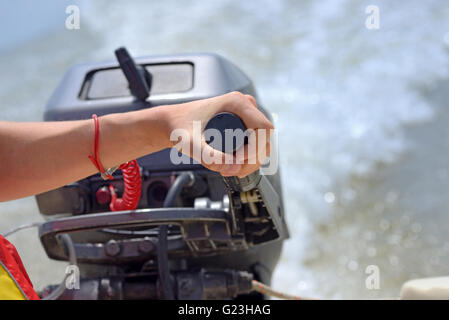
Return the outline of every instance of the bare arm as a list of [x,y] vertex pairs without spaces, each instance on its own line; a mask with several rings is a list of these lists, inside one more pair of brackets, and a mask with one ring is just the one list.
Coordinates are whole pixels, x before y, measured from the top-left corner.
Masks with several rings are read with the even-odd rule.
[[[81,121],[49,122],[15,123],[11,122],[0,122],[0,163],[2,174],[0,185],[0,200],[4,201],[39,193],[73,182],[97,172],[96,169],[88,158],[88,154],[93,154],[94,120],[83,120]],[[165,126],[162,115],[163,108],[156,108],[142,111],[108,115],[100,118],[100,133],[99,156],[105,168],[113,166],[143,155],[160,150],[166,147]],[[151,136],[145,133],[151,131]]]
[[[83,120],[79,121],[49,122],[16,123],[12,122],[0,122],[0,201],[5,201],[40,193],[56,188],[96,173],[96,169],[88,158],[88,154],[93,154],[94,128],[94,120]],[[194,120],[206,123],[217,112],[228,111],[238,114],[248,127],[256,129],[264,128],[269,129],[273,126],[257,108],[253,97],[232,93],[218,97],[177,105],[164,106],[125,113],[107,115],[99,118],[100,130],[99,157],[104,167],[108,168],[172,146],[174,142],[169,140],[171,131],[177,128],[183,128],[190,131]],[[260,167],[260,162],[254,165],[245,164],[235,165],[213,164],[203,164],[208,168],[224,175],[246,175]]]

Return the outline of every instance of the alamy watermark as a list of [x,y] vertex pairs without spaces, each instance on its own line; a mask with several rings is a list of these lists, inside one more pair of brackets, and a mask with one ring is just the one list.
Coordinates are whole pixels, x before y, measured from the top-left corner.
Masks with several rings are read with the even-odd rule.
[[78,6],[76,5],[70,5],[68,6],[67,6],[65,11],[68,16],[66,17],[65,24],[66,29],[71,30],[79,30],[80,28],[80,10]]
[[368,275],[365,280],[365,285],[368,290],[379,290],[380,288],[380,270],[378,266],[376,265],[370,265],[366,267],[365,272]]
[[369,5],[365,8],[365,12],[368,16],[366,18],[365,23],[365,27],[370,30],[376,30],[380,28],[380,10],[378,6],[376,5]]
[[65,272],[66,276],[65,281],[65,285],[66,289],[71,290],[76,290],[80,289],[80,274],[79,267],[76,265],[68,265],[66,268]]

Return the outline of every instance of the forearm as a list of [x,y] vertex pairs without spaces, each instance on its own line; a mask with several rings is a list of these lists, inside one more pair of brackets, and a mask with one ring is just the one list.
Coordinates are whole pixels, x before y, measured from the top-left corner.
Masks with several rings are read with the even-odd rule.
[[[100,130],[98,156],[104,168],[108,168],[175,145],[170,139],[170,133],[176,129],[183,129],[188,136],[187,149],[178,150],[200,162],[204,166],[225,176],[236,176],[243,177],[258,169],[264,161],[258,157],[256,162],[249,163],[249,152],[245,152],[245,162],[225,163],[225,154],[207,145],[204,139],[196,139],[193,127],[194,122],[207,123],[213,115],[222,112],[232,112],[241,118],[248,129],[271,132],[273,125],[258,109],[254,98],[237,92],[233,92],[224,95],[177,105],[155,107],[133,112],[107,115],[99,118]],[[41,193],[81,179],[98,172],[88,156],[94,153],[94,120],[23,123],[0,122],[0,201],[4,201]],[[265,139],[256,149],[251,147],[251,138],[248,146],[243,147],[265,156],[265,150],[269,150],[269,139]],[[214,162],[203,161],[203,152],[210,158],[219,160]],[[193,149],[202,151],[200,155],[193,153]]]
[[[81,121],[22,123],[0,122],[0,167],[2,174],[0,181],[0,201],[10,200],[47,191],[83,178],[97,172],[96,168],[88,158],[88,154],[94,154],[94,120],[83,120]],[[167,129],[167,108],[159,107],[133,112],[107,115],[99,118],[100,128],[99,158],[106,169],[147,154],[161,150],[169,146],[169,133]]]

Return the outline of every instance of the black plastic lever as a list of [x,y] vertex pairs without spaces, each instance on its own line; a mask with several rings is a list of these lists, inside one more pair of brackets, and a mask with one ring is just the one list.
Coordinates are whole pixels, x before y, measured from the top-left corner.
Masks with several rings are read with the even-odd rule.
[[115,54],[121,68],[128,82],[130,91],[135,98],[141,101],[145,101],[149,95],[151,84],[151,75],[143,66],[137,65],[127,50],[123,47],[116,49]]

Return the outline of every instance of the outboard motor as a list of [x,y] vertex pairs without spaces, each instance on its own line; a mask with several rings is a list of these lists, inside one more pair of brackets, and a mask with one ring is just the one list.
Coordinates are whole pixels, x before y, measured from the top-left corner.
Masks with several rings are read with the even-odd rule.
[[[39,236],[47,255],[52,259],[69,261],[79,268],[80,280],[78,289],[65,289],[58,295],[60,299],[240,299],[244,298],[261,299],[265,296],[251,291],[251,283],[253,279],[268,285],[281,253],[283,240],[289,237],[285,221],[279,170],[275,174],[265,175],[258,171],[242,179],[235,177],[224,178],[217,173],[208,170],[188,157],[176,164],[170,160],[171,148],[137,159],[141,180],[141,196],[136,210],[111,212],[109,206],[112,196],[110,185],[120,196],[124,191],[123,173],[119,169],[113,173],[114,180],[106,181],[98,174],[36,196],[39,211],[48,220],[40,226]],[[54,121],[88,119],[94,114],[101,115],[149,108],[160,105],[175,104],[221,95],[235,90],[256,97],[261,111],[271,118],[261,105],[250,79],[232,63],[216,54],[200,54],[156,56],[133,59],[123,47],[116,51],[118,62],[96,63],[75,66],[69,70],[47,104],[44,117],[45,121]],[[219,130],[240,128],[244,124],[232,114],[218,114],[207,126]],[[51,286],[44,290],[44,295],[54,291],[57,286]]]

